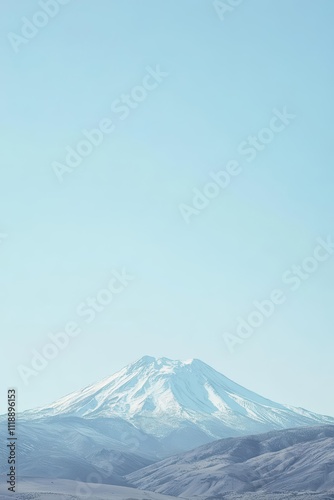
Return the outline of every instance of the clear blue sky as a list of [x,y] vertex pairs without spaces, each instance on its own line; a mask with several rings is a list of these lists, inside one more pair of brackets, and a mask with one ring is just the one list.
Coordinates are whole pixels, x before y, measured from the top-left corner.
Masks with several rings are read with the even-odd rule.
[[[238,316],[246,316],[253,308],[253,301],[267,298],[273,288],[282,288],[282,273],[312,254],[318,237],[334,234],[332,145],[333,141],[333,27],[334,3],[330,0],[246,0],[220,20],[210,0],[71,1],[15,53],[8,39],[8,32],[20,34],[23,16],[31,19],[41,7],[33,0],[3,1],[0,6],[1,101],[2,131],[1,138],[0,233],[8,235],[0,241],[1,394],[0,411],[5,411],[5,392],[8,386],[18,387],[19,410],[42,405],[110,374],[145,354],[181,359],[200,358],[239,383],[274,400],[334,415],[334,402],[329,396],[333,381],[333,286],[334,256],[326,262],[293,294],[285,284],[287,299],[269,320],[232,353],[227,350],[222,333],[234,331]],[[60,331],[69,320],[79,320],[83,332],[26,387],[18,375],[17,365],[29,363],[32,348],[42,349],[50,332]],[[51,164],[65,159],[65,149],[83,139],[82,130],[95,128],[103,117],[115,118],[116,128],[72,173],[64,176],[64,183],[58,182]],[[238,160],[243,170],[201,213],[184,222],[178,205],[191,203],[193,188],[202,188],[210,179],[209,172],[223,170],[229,160]],[[110,280],[112,270],[124,267],[136,277],[90,325],[77,318],[76,306],[88,297],[96,295]],[[111,104],[143,81],[148,65],[169,74],[123,122],[111,109]],[[284,109],[297,116],[250,162],[237,151],[240,143],[270,124],[274,109]]]

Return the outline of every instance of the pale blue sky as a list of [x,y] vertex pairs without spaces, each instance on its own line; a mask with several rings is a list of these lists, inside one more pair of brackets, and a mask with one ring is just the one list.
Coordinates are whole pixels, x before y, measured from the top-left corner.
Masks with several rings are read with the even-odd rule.
[[[220,21],[211,1],[177,0],[97,0],[93,2],[72,0],[31,40],[14,52],[7,38],[8,32],[20,33],[23,17],[32,18],[41,7],[33,0],[3,1],[0,7],[2,154],[0,212],[0,232],[9,236],[0,243],[1,287],[1,383],[19,388],[19,410],[41,405],[108,375],[145,354],[181,359],[200,358],[237,382],[271,399],[334,415],[334,404],[328,395],[333,384],[333,286],[334,256],[306,281],[253,336],[231,355],[221,336],[235,328],[236,318],[251,312],[253,301],[267,298],[271,290],[282,286],[282,273],[312,254],[318,236],[334,235],[332,146],[333,140],[333,2],[329,0],[247,0]],[[88,326],[81,319],[82,333],[25,388],[16,365],[29,363],[32,348],[42,349],[50,333],[61,329],[69,320],[76,320],[76,305],[106,286],[112,270],[124,267],[136,277],[128,288]],[[141,83],[148,66],[158,66],[169,75],[125,121],[118,120],[116,130],[60,184],[50,165],[64,158],[66,145],[74,147],[82,137],[81,130],[95,127],[103,117],[112,117],[111,102]],[[193,188],[200,188],[210,180],[209,173],[222,169],[231,158],[239,161],[244,171],[187,226],[180,214],[178,204],[191,202]],[[238,144],[268,125],[274,110],[285,107],[297,117],[250,163],[237,152]],[[0,410],[5,411],[5,393],[3,389]]]

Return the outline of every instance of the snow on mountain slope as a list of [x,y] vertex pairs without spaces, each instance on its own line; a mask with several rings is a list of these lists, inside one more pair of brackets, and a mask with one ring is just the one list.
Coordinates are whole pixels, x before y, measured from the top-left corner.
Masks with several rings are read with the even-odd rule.
[[[199,360],[182,361],[173,361],[166,358],[155,359],[149,356],[145,356],[109,377],[80,391],[71,394],[46,407],[24,413],[25,418],[59,415],[79,416],[88,419],[100,417],[118,417],[125,420],[144,432],[160,439],[173,440],[180,443],[179,450],[188,449],[212,440],[224,437],[264,432],[276,429],[322,424],[334,424],[334,418],[323,416],[301,409],[282,405],[264,398],[242,387]],[[186,437],[186,443],[180,442],[181,434]]]
[[220,440],[177,456],[172,457],[137,471],[127,476],[128,480],[137,487],[161,493],[184,497],[201,496],[208,498],[225,498],[224,494],[230,492],[236,493],[257,492],[264,493],[301,491],[326,492],[334,492],[334,426],[323,426],[319,427],[284,430],[258,435]]
[[[123,420],[116,418],[109,418],[83,419],[79,417],[63,416],[54,416],[40,419],[26,420],[19,418],[19,429],[20,445],[17,449],[17,459],[21,477],[35,477],[72,479],[87,481],[92,475],[100,477],[100,482],[117,485],[129,485],[123,476],[150,464],[157,460],[156,453],[161,450],[161,445],[154,437],[146,435]],[[0,435],[5,436],[7,425],[6,420],[1,420],[0,425]],[[8,464],[4,461],[0,461],[0,475],[7,472]],[[162,452],[159,457],[167,457]]]
[[[129,487],[133,486],[129,480],[130,474],[171,455],[189,450],[223,437],[257,434],[270,430],[317,425],[334,424],[334,419],[275,403],[241,387],[199,360],[183,362],[170,360],[165,358],[157,359],[146,356],[104,380],[67,396],[47,407],[28,411],[17,416],[20,426],[20,446],[18,450],[18,462],[21,476],[56,478],[66,480],[89,481],[91,471],[100,476],[103,483]],[[6,415],[0,417],[0,431],[6,427]],[[198,469],[191,481],[197,484]],[[6,471],[0,463],[0,474]],[[309,452],[301,449],[302,454]],[[255,476],[260,472],[256,469]]]

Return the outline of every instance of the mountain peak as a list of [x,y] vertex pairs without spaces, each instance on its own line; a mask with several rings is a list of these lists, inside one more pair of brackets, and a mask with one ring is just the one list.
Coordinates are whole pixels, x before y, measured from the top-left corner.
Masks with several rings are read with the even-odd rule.
[[145,355],[131,364],[126,367],[127,371],[131,371],[138,368],[142,368],[151,367],[156,370],[159,370],[165,368],[181,368],[187,365],[194,365],[202,363],[200,360],[194,359],[190,359],[185,361],[175,360],[165,357],[156,357]]
[[132,364],[128,365],[129,367],[155,365],[156,367],[168,365],[166,366],[177,366],[181,367],[187,365],[191,365],[200,367],[201,366],[205,366],[211,369],[211,367],[202,361],[196,358],[187,359],[186,361],[175,360],[165,357],[155,357],[148,355],[144,355]]
[[148,355],[144,355],[144,356],[140,358],[130,365],[128,366],[139,365],[148,365],[154,363],[156,360],[156,358]]
[[164,357],[157,358],[152,356],[146,355],[145,355],[133,363],[124,368],[128,371],[132,371],[134,369],[142,367],[142,368],[151,367],[157,368],[164,366],[168,366],[177,365],[182,363],[178,361],[174,361],[168,358]]
[[189,359],[185,361],[172,360],[165,357],[156,358],[146,355],[109,377],[80,391],[73,393],[45,408],[31,412],[37,416],[59,415],[76,416],[86,418],[103,418],[116,417],[121,418],[143,431],[156,436],[163,436],[187,427],[191,433],[195,427],[203,435],[208,436],[212,439],[243,434],[257,433],[277,429],[300,426],[334,423],[334,419],[276,403],[260,396],[235,383],[199,359]]

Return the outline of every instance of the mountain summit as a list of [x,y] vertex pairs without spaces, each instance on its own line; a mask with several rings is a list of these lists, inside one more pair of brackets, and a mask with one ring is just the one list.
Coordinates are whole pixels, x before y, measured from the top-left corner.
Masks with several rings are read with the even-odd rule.
[[176,361],[165,358],[157,358],[145,356],[111,376],[82,390],[71,394],[46,407],[28,412],[29,417],[60,416],[74,416],[86,419],[117,417],[127,421],[141,431],[160,439],[191,441],[194,446],[216,439],[294,427],[327,424],[334,424],[334,418],[319,415],[300,408],[296,408],[276,403],[260,396],[235,383],[200,360]]

